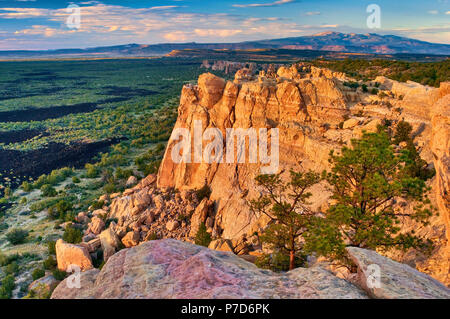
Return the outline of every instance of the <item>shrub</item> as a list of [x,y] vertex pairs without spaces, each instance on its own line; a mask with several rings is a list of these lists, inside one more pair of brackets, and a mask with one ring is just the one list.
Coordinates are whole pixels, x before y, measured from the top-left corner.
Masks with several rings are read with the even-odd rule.
[[32,272],[32,276],[33,280],[34,281],[41,278],[45,276],[45,270],[43,269],[37,268]]
[[94,210],[101,209],[102,209],[105,203],[103,202],[105,201],[95,201],[92,203],[92,207]]
[[116,189],[116,184],[114,183],[110,183],[106,184],[103,188],[104,191],[109,194],[116,192],[117,188]]
[[94,165],[90,164],[86,164],[85,166],[86,170],[87,170],[86,175],[88,178],[94,178],[98,177],[99,173],[99,169]]
[[81,181],[77,176],[73,176],[72,178],[72,182],[75,184],[77,184],[81,182]]
[[24,243],[26,238],[28,237],[28,231],[21,229],[12,229],[6,236],[7,240],[13,245],[18,245]]
[[67,242],[67,243],[76,244],[81,242],[82,240],[83,232],[80,230],[76,228],[71,225],[68,225],[63,235],[63,240]]
[[43,266],[45,270],[52,270],[56,268],[57,264],[57,262],[53,256],[49,256],[45,261],[44,259]]
[[29,182],[25,181],[21,184],[21,189],[22,187],[23,191],[28,192],[32,191],[32,189],[33,189],[31,184]]
[[16,261],[9,263],[4,269],[4,272],[8,275],[17,275],[17,274],[19,271],[19,266]]
[[0,299],[10,299],[12,296],[12,291],[14,290],[15,286],[15,279],[13,275],[8,275],[2,280],[0,288]]
[[64,280],[66,278],[67,274],[65,271],[62,271],[58,269],[54,269],[52,272],[53,277],[57,280],[60,281]]
[[49,184],[44,184],[40,189],[42,193],[42,196],[47,197],[55,197],[57,194],[56,190]]
[[212,240],[211,236],[207,231],[207,229],[205,223],[201,223],[199,228],[196,234],[195,239],[195,244],[201,246],[208,247]]
[[56,255],[56,242],[54,241],[49,241],[48,243],[47,241],[47,246],[49,255]]
[[154,233],[152,233],[148,236],[148,240],[150,241],[154,240],[158,240],[158,236],[157,234],[153,232]]

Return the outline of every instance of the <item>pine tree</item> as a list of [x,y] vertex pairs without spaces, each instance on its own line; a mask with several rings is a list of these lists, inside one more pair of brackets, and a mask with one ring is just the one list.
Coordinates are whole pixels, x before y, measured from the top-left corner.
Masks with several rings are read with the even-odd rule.
[[[390,138],[386,132],[381,131],[377,133],[364,134],[361,140],[352,140],[352,148],[343,148],[340,155],[331,152],[329,161],[332,165],[332,171],[323,175],[331,186],[332,198],[335,202],[329,209],[325,219],[318,220],[316,225],[307,236],[308,245],[310,249],[325,255],[336,256],[345,254],[345,246],[354,246],[371,249],[381,248],[387,250],[393,248],[400,248],[405,250],[411,248],[417,248],[421,249],[430,248],[430,242],[416,235],[414,231],[400,233],[400,223],[405,219],[412,219],[425,225],[432,214],[432,209],[426,194],[428,189],[424,180],[411,174],[407,158],[401,153],[395,153]],[[405,211],[394,204],[401,198],[417,203],[413,212]]]
[[251,211],[257,214],[264,214],[270,218],[271,222],[260,238],[264,242],[270,245],[273,249],[289,255],[289,270],[295,269],[295,258],[297,253],[302,249],[303,245],[299,239],[308,228],[311,221],[315,214],[306,208],[307,200],[313,195],[307,190],[312,186],[320,181],[320,175],[311,171],[306,173],[296,172],[290,170],[290,181],[283,182],[280,174],[274,175],[261,175],[256,178],[257,184],[263,188],[263,194],[259,199],[250,201],[249,204]]

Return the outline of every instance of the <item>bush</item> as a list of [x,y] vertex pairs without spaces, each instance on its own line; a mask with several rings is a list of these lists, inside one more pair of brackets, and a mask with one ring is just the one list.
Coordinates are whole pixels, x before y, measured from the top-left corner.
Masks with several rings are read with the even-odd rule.
[[37,268],[32,272],[32,276],[33,280],[34,281],[41,278],[45,276],[45,270],[43,269]]
[[55,197],[57,194],[56,190],[49,184],[44,184],[40,189],[42,193],[42,196],[47,197]]
[[86,164],[85,166],[86,170],[87,170],[86,175],[88,178],[97,178],[99,174],[99,169],[94,165],[90,164]]
[[94,201],[92,204],[92,208],[95,210],[100,209],[102,209],[105,204],[104,201]]
[[53,256],[49,256],[45,261],[44,259],[43,265],[45,270],[52,270],[56,268],[57,264],[57,262]]
[[152,233],[147,237],[149,241],[156,240],[158,240],[159,239],[157,234],[153,232],[154,233]]
[[13,245],[18,245],[24,243],[26,238],[28,237],[28,231],[20,229],[12,229],[6,236],[7,240]]
[[49,255],[56,255],[56,242],[54,241],[49,241],[48,243],[47,241],[47,246]]
[[19,271],[19,266],[16,261],[14,261],[7,265],[4,269],[5,274],[10,275],[17,275],[17,274]]
[[72,182],[75,184],[77,184],[81,182],[81,181],[77,176],[73,176],[72,178]]
[[76,228],[71,225],[68,225],[63,235],[63,240],[67,242],[67,243],[76,244],[81,242],[82,240],[83,232],[80,230]]
[[103,188],[104,191],[109,194],[116,192],[117,188],[116,189],[116,184],[114,183],[110,183],[106,184]]
[[65,279],[67,275],[68,274],[64,271],[58,270],[60,269],[56,269],[52,271],[52,274],[55,279],[59,281],[61,281]]
[[12,291],[14,290],[15,286],[15,279],[13,275],[9,275],[3,279],[1,283],[0,290],[0,299],[10,299],[12,296]]
[[21,186],[21,189],[22,187],[23,191],[28,192],[32,191],[32,189],[33,189],[31,184],[29,182],[25,181],[24,181]]
[[208,247],[212,240],[211,236],[207,231],[207,229],[205,223],[201,223],[201,224],[196,234],[195,239],[195,244],[201,246]]

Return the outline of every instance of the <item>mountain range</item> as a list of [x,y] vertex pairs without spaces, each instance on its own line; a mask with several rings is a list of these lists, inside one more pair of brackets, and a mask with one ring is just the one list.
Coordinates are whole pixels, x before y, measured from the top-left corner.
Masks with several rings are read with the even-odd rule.
[[393,35],[365,34],[330,32],[324,32],[309,36],[295,37],[278,39],[251,41],[236,43],[171,43],[147,45],[143,44],[132,44],[81,49],[66,49],[35,51],[0,51],[0,58],[6,59],[27,58],[38,58],[59,57],[63,58],[80,57],[146,57],[166,55],[175,50],[197,49],[216,50],[241,50],[274,49],[310,50],[355,53],[378,54],[417,54],[440,55],[450,55],[450,45],[433,43]]

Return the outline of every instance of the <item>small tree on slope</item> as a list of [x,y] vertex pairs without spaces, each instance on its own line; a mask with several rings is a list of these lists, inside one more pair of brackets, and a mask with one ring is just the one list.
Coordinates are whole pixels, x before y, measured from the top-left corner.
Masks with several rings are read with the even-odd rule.
[[249,205],[252,212],[266,215],[272,220],[261,237],[262,241],[269,244],[273,249],[278,250],[289,255],[289,270],[295,269],[295,261],[296,253],[302,249],[303,245],[299,239],[308,228],[314,215],[304,206],[312,194],[307,190],[312,186],[320,181],[320,174],[312,172],[303,173],[299,172],[295,172],[290,170],[290,182],[283,182],[280,175],[261,175],[256,178],[257,184],[263,188],[263,194],[259,199],[250,201]]
[[[335,202],[329,209],[324,219],[316,219],[316,225],[306,235],[309,249],[323,255],[341,257],[345,254],[344,246],[354,246],[372,249],[381,248],[387,250],[393,248],[400,248],[405,250],[411,248],[425,249],[431,247],[431,243],[416,235],[414,231],[406,232],[400,232],[400,225],[406,219],[412,219],[425,224],[432,214],[432,209],[426,194],[428,190],[423,179],[414,175],[409,168],[411,159],[407,150],[395,154],[390,137],[381,129],[378,133],[365,134],[360,140],[352,140],[351,148],[344,147],[340,155],[331,152],[329,161],[333,165],[330,173],[324,173],[324,177],[331,186],[332,198]],[[406,212],[394,204],[401,198],[418,203],[412,212]]]

